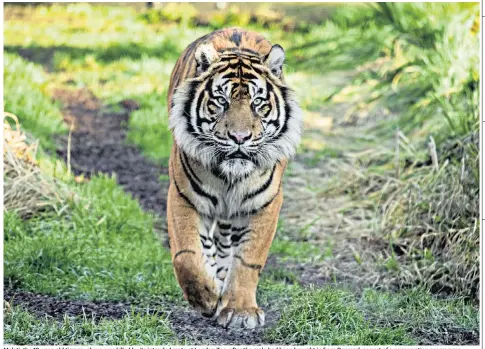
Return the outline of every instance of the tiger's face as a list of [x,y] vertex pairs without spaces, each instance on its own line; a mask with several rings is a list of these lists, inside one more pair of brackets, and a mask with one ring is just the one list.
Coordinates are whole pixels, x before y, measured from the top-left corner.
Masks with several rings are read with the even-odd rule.
[[207,167],[216,169],[232,179],[248,174],[257,168],[271,168],[277,161],[293,156],[300,139],[301,127],[301,112],[291,90],[284,83],[282,77],[282,66],[284,59],[284,50],[278,45],[274,45],[267,57],[260,57],[256,52],[230,50],[218,53],[208,44],[199,48],[195,54],[197,65],[197,76],[184,82],[176,91],[173,97],[170,119],[170,126],[173,131],[176,142],[181,149]]

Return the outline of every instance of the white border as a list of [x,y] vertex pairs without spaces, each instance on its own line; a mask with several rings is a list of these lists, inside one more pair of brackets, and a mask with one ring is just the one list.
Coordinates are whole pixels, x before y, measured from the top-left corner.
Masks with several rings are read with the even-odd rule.
[[[480,96],[479,104],[480,118],[480,219],[480,300],[482,300],[484,294],[483,287],[483,279],[484,275],[483,264],[483,228],[484,216],[483,209],[484,205],[483,196],[484,179],[482,168],[484,161],[483,148],[484,150],[483,135],[483,129],[485,120],[483,116],[483,90],[484,86],[483,79],[483,60],[484,50],[483,41],[484,7],[483,0],[480,7]],[[248,348],[353,348],[363,348],[363,346],[285,346],[279,345],[247,346],[171,346],[51,346],[24,346],[4,345],[3,326],[0,327],[0,338],[3,348],[114,348],[187,348],[233,348],[237,347]],[[484,343],[483,338],[484,331],[483,314],[483,302],[480,302],[480,346],[467,346],[467,348],[482,348]],[[445,346],[367,346],[365,348],[442,348]],[[0,216],[2,235],[0,243],[2,253],[0,259],[2,263],[2,267],[0,273],[1,281],[3,287],[3,258],[3,205]],[[2,50],[0,71],[3,79],[0,83],[0,90],[3,96],[3,87],[4,59]],[[288,2],[317,2],[326,3],[331,1],[301,1],[264,1],[269,3]],[[449,2],[478,2],[476,1],[456,1],[448,0],[444,1],[430,0],[426,2],[440,2],[444,3]],[[1,28],[3,33],[4,6],[2,6],[0,11],[2,20]],[[1,185],[0,192],[2,199],[4,194],[3,185],[3,175],[0,181]],[[333,1],[334,2],[349,3],[354,3],[357,1],[347,0]],[[118,1],[125,3],[144,3],[144,1]],[[209,2],[211,1],[194,0],[192,1],[177,1],[180,2]],[[416,0],[408,1],[388,1],[391,2],[424,2]],[[111,3],[116,1],[99,0],[95,2]],[[462,348],[462,346],[446,346],[446,348]],[[61,3],[74,2],[66,0],[55,1]],[[15,3],[23,1],[14,0],[7,2]],[[3,47],[4,40],[2,35],[0,41]],[[250,0],[245,2],[263,2],[256,0]],[[0,315],[3,325],[3,310]],[[4,110],[3,99],[1,100],[2,110]],[[3,160],[0,167],[3,174]],[[30,2],[42,3],[46,1],[34,1]],[[225,1],[228,2],[242,2],[244,1]],[[0,292],[3,298],[3,288]],[[1,147],[3,155],[3,141]],[[3,126],[2,128],[2,139],[3,137]],[[78,1],[81,2],[91,2],[89,1]]]
[[[2,205],[0,216],[1,231],[2,233],[0,241],[1,250],[1,254],[0,258],[1,262],[0,277],[2,286],[0,292],[3,301],[4,297],[4,259],[4,250],[3,246],[4,236],[4,210]],[[0,84],[0,89],[2,97],[1,101],[2,111],[5,111],[4,106],[4,98],[3,100],[4,92],[3,80],[4,72],[4,55],[3,51],[4,43],[4,36],[2,35],[0,39],[2,49],[1,60],[1,65],[0,69],[2,78]],[[4,191],[4,185],[3,181],[4,165],[3,160],[0,166],[2,175],[0,181],[1,185],[0,192],[3,205]],[[4,341],[4,319],[3,312],[2,310],[0,317],[2,324],[0,331],[0,338],[3,345]],[[2,21],[1,25],[2,33],[4,32],[4,25],[3,21],[4,17],[4,6],[2,6],[0,10]],[[1,147],[2,153],[2,158],[4,153],[3,145],[3,141],[0,147]],[[2,138],[3,140],[3,125],[1,129]],[[3,123],[3,112],[2,114],[2,125]]]
[[479,77],[480,81],[479,101],[480,125],[479,131],[480,139],[479,148],[480,156],[479,160],[480,160],[479,166],[480,170],[480,192],[479,213],[480,235],[480,312],[480,347],[483,347],[484,324],[483,321],[483,302],[482,302],[484,293],[483,290],[483,279],[484,275],[483,264],[483,228],[484,216],[483,209],[484,205],[483,196],[484,179],[482,167],[484,162],[483,147],[483,129],[484,125],[483,108],[483,61],[484,49],[483,42],[484,6],[483,1],[481,1],[480,8],[480,73]]

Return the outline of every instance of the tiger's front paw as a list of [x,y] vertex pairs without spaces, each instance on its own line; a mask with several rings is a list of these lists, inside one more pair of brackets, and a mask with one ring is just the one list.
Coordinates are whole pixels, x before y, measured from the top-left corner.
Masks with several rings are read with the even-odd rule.
[[200,311],[203,316],[208,317],[212,317],[216,313],[218,301],[219,297],[218,290],[215,286],[215,284],[198,282],[198,280],[185,282],[182,286],[184,297],[189,303],[192,306],[197,310]]
[[225,328],[240,328],[253,329],[257,327],[264,326],[265,322],[265,316],[264,311],[258,308],[235,309],[226,307],[220,313],[217,320],[219,325],[223,326]]
[[202,313],[203,316],[212,317],[216,313],[219,297],[219,289],[216,284],[206,273],[200,266],[192,255],[187,254],[176,259],[174,265],[177,279],[182,289],[185,298],[191,306]]

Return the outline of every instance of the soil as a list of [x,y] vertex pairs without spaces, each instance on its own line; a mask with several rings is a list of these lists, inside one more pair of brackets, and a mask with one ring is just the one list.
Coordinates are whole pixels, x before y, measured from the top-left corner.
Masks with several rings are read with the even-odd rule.
[[[64,118],[68,126],[74,125],[71,137],[70,156],[71,170],[77,175],[83,174],[88,177],[98,172],[110,174],[115,173],[117,181],[125,190],[133,195],[144,209],[155,212],[158,216],[165,217],[166,209],[166,199],[168,188],[168,183],[159,180],[161,174],[168,174],[168,168],[155,164],[144,157],[136,147],[127,143],[126,138],[127,131],[126,126],[131,111],[138,109],[137,101],[125,100],[120,103],[122,109],[119,113],[108,107],[103,107],[100,101],[89,91],[84,89],[74,91],[64,90],[55,90],[53,94],[55,99],[62,103]],[[68,136],[64,136],[60,138],[61,145],[57,152],[67,163],[68,147]]]
[[[176,335],[182,341],[186,340],[190,343],[227,345],[232,344],[264,344],[263,328],[252,330],[223,329],[213,320],[204,318],[198,313],[188,308],[171,304],[154,304],[152,309],[124,302],[65,300],[51,296],[11,289],[4,289],[4,300],[10,305],[20,305],[31,313],[41,318],[49,318],[62,321],[65,316],[72,317],[84,317],[98,321],[102,319],[119,319],[134,312],[147,313],[160,313],[160,309],[171,309],[171,312],[165,311]],[[274,324],[279,319],[276,311],[268,310],[266,314],[266,327]]]
[[204,318],[198,313],[190,309],[179,307],[174,308],[168,317],[174,331],[180,339],[186,339],[190,342],[199,345],[254,345],[267,344],[263,336],[263,331],[272,326],[276,323],[279,317],[279,313],[274,305],[264,306],[266,323],[264,327],[251,330],[235,329],[224,329],[214,320]]
[[20,304],[31,313],[43,318],[48,317],[61,320],[66,316],[73,317],[85,315],[89,319],[98,320],[102,318],[119,319],[130,313],[131,309],[129,304],[118,302],[95,302],[75,300],[62,300],[51,296],[11,289],[4,289],[4,300],[12,304]]
[[461,346],[462,345],[477,345],[479,342],[480,333],[451,325],[445,328],[441,329],[438,333],[431,331],[427,331],[424,329],[418,329],[412,333],[417,336],[422,338],[418,345],[430,345],[434,346],[438,344],[445,345]]

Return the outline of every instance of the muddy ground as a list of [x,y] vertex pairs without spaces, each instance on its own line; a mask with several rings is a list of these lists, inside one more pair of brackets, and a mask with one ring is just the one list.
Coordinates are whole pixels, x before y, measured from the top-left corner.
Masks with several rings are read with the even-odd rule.
[[7,288],[4,291],[4,299],[8,302],[16,305],[20,304],[31,313],[41,318],[47,317],[62,320],[66,315],[70,317],[81,316],[85,316],[89,319],[93,319],[96,321],[102,318],[119,319],[131,311],[130,305],[122,302],[95,302],[75,300],[64,300],[54,297],[46,295]]
[[[215,321],[203,318],[200,314],[186,307],[170,304],[154,304],[150,307],[139,306],[125,302],[66,300],[51,296],[18,290],[4,289],[4,300],[8,302],[7,308],[11,304],[20,305],[39,318],[48,318],[62,321],[65,316],[72,317],[85,317],[96,322],[102,319],[120,319],[133,313],[156,314],[166,316],[178,338],[182,341],[186,340],[190,343],[227,345],[232,344],[264,344],[263,328],[252,330],[226,330],[220,327]],[[266,310],[267,326],[272,326],[276,321],[279,315],[274,306]]]
[[[159,180],[161,174],[168,174],[168,169],[157,165],[143,157],[135,146],[126,143],[126,125],[131,111],[138,109],[137,102],[128,99],[119,104],[124,108],[119,112],[115,112],[112,108],[103,106],[99,100],[89,91],[85,89],[75,91],[59,90],[54,91],[54,98],[62,103],[63,107],[64,120],[68,126],[74,125],[71,137],[70,160],[71,168],[76,175],[83,174],[88,177],[99,172],[110,174],[115,173],[119,184],[136,198],[144,209],[152,211],[161,216],[165,216],[168,183]],[[60,140],[61,145],[57,152],[67,162],[68,144],[68,136],[63,136]]]

